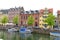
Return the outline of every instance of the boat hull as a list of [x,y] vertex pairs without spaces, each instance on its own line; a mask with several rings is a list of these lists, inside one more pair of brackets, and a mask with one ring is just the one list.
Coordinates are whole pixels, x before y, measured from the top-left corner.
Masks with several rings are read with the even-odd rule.
[[21,33],[31,33],[31,30],[26,28],[22,28],[18,31]]
[[56,32],[50,32],[50,35],[56,36],[60,36],[60,33]]
[[9,29],[8,28],[8,32],[17,32],[17,29],[13,28]]

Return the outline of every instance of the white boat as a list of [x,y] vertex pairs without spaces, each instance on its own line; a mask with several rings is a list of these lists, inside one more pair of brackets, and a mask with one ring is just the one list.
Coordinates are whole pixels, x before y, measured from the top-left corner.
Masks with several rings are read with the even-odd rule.
[[22,33],[31,33],[32,31],[30,29],[26,28],[20,28],[19,32]]
[[58,32],[50,32],[50,35],[56,36],[60,36],[60,33]]
[[8,28],[8,32],[14,32],[18,30],[14,28],[13,28],[9,29]]

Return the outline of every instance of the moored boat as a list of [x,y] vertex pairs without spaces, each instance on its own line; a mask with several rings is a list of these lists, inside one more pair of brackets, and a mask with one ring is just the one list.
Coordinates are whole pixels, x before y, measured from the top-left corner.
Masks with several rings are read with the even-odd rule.
[[22,33],[31,33],[32,31],[30,29],[26,28],[20,28],[19,32]]
[[50,32],[50,35],[56,36],[60,36],[60,33],[58,32]]
[[14,28],[10,28],[9,30],[8,28],[8,32],[16,32],[18,30]]

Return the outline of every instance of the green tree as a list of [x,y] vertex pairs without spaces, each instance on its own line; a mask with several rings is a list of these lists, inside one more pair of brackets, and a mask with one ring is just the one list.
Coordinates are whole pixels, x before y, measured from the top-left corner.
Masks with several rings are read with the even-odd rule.
[[[4,24],[8,23],[8,17],[7,16],[3,16],[1,20],[2,25],[5,27],[7,26]],[[4,39],[5,40],[4,31],[2,34],[2,39]]]
[[28,18],[27,24],[30,26],[32,26],[32,25],[34,22],[34,18],[30,15]]
[[55,16],[53,14],[49,14],[45,21],[47,23],[49,23],[47,24],[51,27],[49,28],[53,28],[53,25],[55,25]]
[[4,26],[7,22],[8,24],[8,17],[7,16],[3,16],[1,20],[1,22]]
[[18,25],[18,18],[19,20],[18,15],[16,15],[15,17],[14,15],[13,22],[14,24]]

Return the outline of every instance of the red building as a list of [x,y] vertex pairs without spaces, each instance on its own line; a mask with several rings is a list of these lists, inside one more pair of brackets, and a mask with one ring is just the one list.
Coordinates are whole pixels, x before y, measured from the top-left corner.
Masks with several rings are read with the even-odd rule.
[[33,11],[31,10],[29,11],[25,11],[25,12],[20,14],[20,24],[18,25],[23,26],[28,26],[27,21],[29,15],[32,15],[34,19],[34,23],[33,26],[38,26],[39,22],[39,11],[37,10]]

